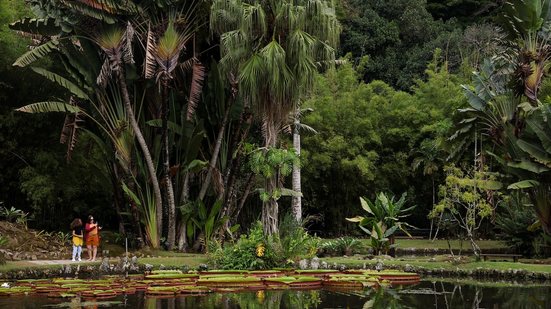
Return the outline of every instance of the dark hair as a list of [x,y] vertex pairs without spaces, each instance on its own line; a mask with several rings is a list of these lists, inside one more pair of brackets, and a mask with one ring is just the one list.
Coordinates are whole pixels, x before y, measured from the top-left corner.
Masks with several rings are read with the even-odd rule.
[[76,227],[81,227],[83,225],[81,219],[79,218],[75,218],[70,225],[70,228],[73,229],[78,228]]
[[93,216],[91,215],[90,215],[88,217],[88,221],[89,223],[92,218],[93,220]]

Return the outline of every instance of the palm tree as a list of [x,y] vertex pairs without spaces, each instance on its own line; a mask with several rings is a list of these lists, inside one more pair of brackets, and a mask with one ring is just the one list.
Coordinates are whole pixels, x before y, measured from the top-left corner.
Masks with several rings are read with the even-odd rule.
[[[193,36],[193,21],[183,17],[183,29],[177,30],[177,23],[181,19],[172,17],[167,21],[162,19],[160,24],[167,24],[166,28],[164,32],[157,43],[155,39],[156,36],[149,26],[147,33],[146,52],[144,67],[144,72],[145,78],[155,78],[160,82],[161,100],[162,139],[163,175],[166,191],[166,198],[168,206],[168,231],[167,240],[169,251],[174,246],[176,237],[176,208],[174,190],[170,173],[170,148],[168,132],[169,100],[169,90],[171,82],[174,77],[174,71],[181,65],[180,60],[180,56],[185,46]],[[189,100],[194,102],[188,103],[188,110],[192,112],[197,100]],[[198,59],[192,58],[193,62],[199,63]],[[200,91],[200,87],[196,87],[194,91]],[[192,113],[188,112],[188,116],[191,117]],[[201,80],[205,77],[203,73]]]
[[157,211],[157,230],[162,231],[162,198],[158,179],[154,162],[144,137],[135,117],[126,81],[126,77],[124,71],[124,63],[133,63],[132,46],[132,40],[134,36],[134,29],[129,22],[125,29],[115,26],[97,35],[95,41],[104,52],[107,57],[102,67],[101,73],[98,77],[98,84],[104,85],[111,74],[114,74],[119,87],[126,110],[127,115],[139,145],[142,151],[153,188],[153,193]]
[[[330,61],[334,59],[334,49],[337,44],[340,27],[331,3],[324,0],[303,0],[293,1],[287,0],[271,1],[249,0],[214,0],[211,9],[210,29],[215,34],[220,35],[222,56],[221,64],[228,77],[232,72],[237,78],[240,96],[255,109],[257,118],[261,120],[265,151],[278,147],[278,135],[299,97],[312,88],[314,75],[317,71],[316,62]],[[273,194],[278,187],[276,180],[276,174],[265,181],[265,191],[271,197],[263,204],[262,219],[265,234],[270,235],[278,232],[278,208],[277,199]]]
[[[430,175],[432,182],[432,205],[436,204],[435,176],[435,174],[438,170],[443,160],[441,156],[441,152],[438,148],[437,140],[426,140],[421,143],[420,148],[416,151],[417,157],[413,159],[412,168],[414,172],[422,166],[423,166],[423,175]],[[432,235],[434,219],[431,219],[431,224],[430,228],[429,239],[432,239]],[[434,236],[435,240],[438,233],[438,228]]]

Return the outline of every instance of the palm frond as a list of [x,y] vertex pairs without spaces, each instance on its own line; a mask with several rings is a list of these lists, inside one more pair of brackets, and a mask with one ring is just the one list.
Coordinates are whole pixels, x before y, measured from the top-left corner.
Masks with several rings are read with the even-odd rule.
[[134,63],[134,59],[132,46],[132,42],[134,37],[135,31],[131,23],[129,22],[128,21],[126,29],[124,33],[124,37],[123,40],[124,40],[122,49],[123,51],[123,58],[126,64],[132,64]]
[[42,58],[55,50],[58,50],[59,41],[55,40],[51,40],[39,46],[33,48],[29,51],[25,53],[16,60],[13,65],[16,66],[24,67]]
[[9,25],[9,29],[25,34],[36,36],[36,35],[49,37],[57,35],[61,33],[62,31],[61,27],[57,26],[55,23],[55,19],[51,18],[42,19],[30,18],[24,18]]
[[46,101],[42,102],[39,102],[27,105],[15,110],[17,111],[29,113],[39,113],[56,112],[75,113],[84,112],[84,110],[78,106],[74,106],[65,102],[55,101]]
[[100,87],[104,88],[106,87],[112,72],[110,64],[109,59],[105,59],[105,60],[97,77],[96,82]]
[[64,5],[82,14],[95,19],[103,21],[108,24],[116,24],[116,17],[112,13],[108,11],[106,6],[98,5],[97,4],[97,8],[92,5],[88,5],[88,4],[96,1],[85,1],[86,3],[79,1],[64,0],[60,0]]
[[188,103],[186,117],[188,121],[191,121],[195,111],[197,105],[198,105],[201,95],[203,84],[206,74],[205,68],[200,61],[196,59],[193,65],[192,72],[192,80],[190,90]]
[[80,88],[72,82],[65,78],[55,73],[49,71],[42,68],[36,67],[30,67],[35,72],[56,83],[66,89],[79,98],[86,100],[89,100],[89,96]]
[[[80,112],[75,112],[66,115],[63,128],[60,137],[60,144],[67,144],[67,150],[66,155],[67,161],[71,161],[72,154],[77,142],[78,130],[80,128],[79,124],[84,121],[80,117]],[[77,99],[76,101],[72,95],[69,102],[70,105],[77,107]]]
[[151,26],[148,26],[148,29],[146,43],[146,47],[145,49],[146,53],[144,61],[144,76],[147,80],[151,78],[155,75],[156,67],[156,62],[154,57],[156,49],[155,38],[154,34],[151,30]]

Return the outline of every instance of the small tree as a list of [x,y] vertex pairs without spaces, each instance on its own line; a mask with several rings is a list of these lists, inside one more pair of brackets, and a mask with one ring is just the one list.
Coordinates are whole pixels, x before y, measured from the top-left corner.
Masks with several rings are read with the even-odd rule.
[[400,221],[404,218],[410,215],[410,212],[415,206],[404,208],[406,200],[406,193],[403,194],[399,200],[395,201],[395,197],[388,198],[386,194],[381,192],[377,196],[374,202],[360,197],[361,206],[367,213],[367,217],[359,216],[352,218],[347,218],[348,221],[358,223],[359,227],[371,237],[371,246],[376,254],[380,255],[383,251],[385,255],[394,244],[394,233],[399,229],[411,237],[411,235],[407,232],[406,227],[413,227],[407,223]]
[[495,175],[484,170],[480,171],[470,171],[466,172],[454,166],[446,166],[445,171],[447,176],[444,184],[439,187],[439,194],[442,200],[434,206],[428,217],[433,218],[447,211],[452,216],[459,226],[466,234],[466,236],[470,243],[476,258],[480,259],[480,248],[475,241],[477,232],[485,218],[486,218],[494,213],[496,203],[493,201],[500,195],[496,190],[500,189],[502,185],[496,179]]

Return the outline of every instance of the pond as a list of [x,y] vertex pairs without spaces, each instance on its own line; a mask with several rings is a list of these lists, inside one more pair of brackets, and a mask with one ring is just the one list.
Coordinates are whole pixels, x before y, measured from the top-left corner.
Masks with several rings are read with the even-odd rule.
[[483,284],[475,282],[431,281],[425,280],[416,285],[400,286],[389,288],[370,288],[363,290],[331,290],[327,289],[303,290],[263,290],[233,293],[216,293],[198,296],[181,296],[162,298],[146,296],[143,292],[102,300],[73,298],[69,299],[50,298],[38,295],[0,297],[0,308],[84,308],[88,309],[103,308],[220,308],[228,309],[233,308],[360,308],[491,308],[551,308],[551,285],[489,284]]

